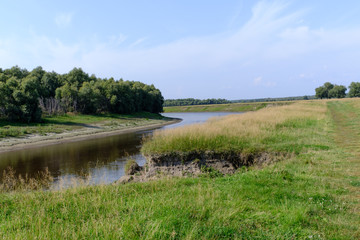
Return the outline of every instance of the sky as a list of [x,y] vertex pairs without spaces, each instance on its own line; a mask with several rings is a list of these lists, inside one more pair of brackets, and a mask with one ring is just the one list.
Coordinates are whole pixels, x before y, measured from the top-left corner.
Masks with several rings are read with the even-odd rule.
[[220,1],[216,0],[148,0],[59,1],[37,0],[0,0],[0,68],[5,69],[16,65],[29,70],[41,65],[44,70],[66,73],[75,67],[79,67],[89,74],[94,74],[98,77],[140,81],[149,84],[153,84],[160,89],[165,99],[184,98],[223,98],[232,100],[258,98],[315,95],[314,89],[327,81],[347,86],[353,81],[360,81],[360,68],[358,63],[360,55],[360,0],[331,1],[327,0],[278,0],[271,1],[233,0]]

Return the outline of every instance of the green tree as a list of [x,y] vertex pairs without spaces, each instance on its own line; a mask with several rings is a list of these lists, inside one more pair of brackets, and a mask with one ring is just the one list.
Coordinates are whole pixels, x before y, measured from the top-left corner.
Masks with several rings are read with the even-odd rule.
[[147,85],[141,82],[127,81],[122,80],[116,81],[113,78],[107,79],[96,78],[95,74],[90,76],[80,68],[75,68],[67,74],[60,75],[54,72],[46,72],[40,66],[29,72],[16,66],[10,69],[0,70],[0,117],[4,117],[10,120],[30,122],[41,121],[42,110],[49,115],[64,112],[79,112],[87,114],[91,114],[100,112],[123,113],[130,113],[138,111],[146,111],[158,113],[162,111],[163,98],[160,91],[152,85]]
[[82,86],[79,90],[79,106],[80,112],[87,114],[93,114],[98,112],[100,108],[99,104],[101,101],[101,93],[99,89],[96,86],[94,81],[90,81],[92,82],[84,82]]
[[346,92],[347,88],[345,86],[341,85],[334,85],[334,87],[330,90],[328,94],[329,94],[329,98],[344,98],[346,96]]
[[62,86],[62,84],[60,78],[58,74],[54,72],[47,72],[42,76],[41,80],[41,84],[44,90],[43,89],[43,93],[42,97],[46,98],[55,97],[56,93],[56,89]]
[[319,87],[315,89],[316,95],[316,97],[321,99],[325,98],[329,98],[329,91],[335,86],[329,82],[325,82],[327,83],[324,83],[324,85]]
[[360,82],[352,82],[349,87],[349,91],[348,96],[351,97],[360,97]]
[[77,111],[78,97],[78,90],[77,85],[75,82],[73,85],[67,82],[66,84],[61,87],[56,89],[56,99],[60,100],[62,104],[62,105],[66,112],[75,112]]
[[30,76],[20,79],[14,76],[13,76],[7,80],[6,83],[0,83],[0,92],[2,97],[0,103],[1,114],[11,121],[36,122],[41,121],[41,110],[38,103],[39,93],[39,85],[37,81],[36,77]]
[[73,85],[74,85],[79,88],[83,83],[84,82],[88,82],[89,80],[90,79],[88,74],[84,72],[81,68],[74,68],[74,69],[69,72],[69,73],[65,75],[65,81],[70,84]]
[[328,98],[328,93],[325,87],[321,86],[315,89],[316,95],[315,93],[316,98],[321,98],[319,99]]

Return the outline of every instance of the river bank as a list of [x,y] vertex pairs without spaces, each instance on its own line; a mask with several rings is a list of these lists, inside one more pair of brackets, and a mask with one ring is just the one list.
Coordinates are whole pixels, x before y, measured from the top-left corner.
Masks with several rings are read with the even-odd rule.
[[[359,204],[360,168],[359,153],[360,131],[360,100],[354,99],[313,101],[283,109],[272,108],[273,114],[261,112],[251,113],[252,120],[244,113],[242,118],[259,127],[258,132],[254,126],[247,131],[245,137],[252,139],[252,143],[260,142],[263,150],[287,150],[294,153],[286,158],[261,168],[254,167],[238,168],[233,175],[222,175],[204,171],[199,177],[175,178],[164,177],[156,181],[118,185],[83,186],[55,191],[0,192],[0,239],[31,239],[35,238],[50,239],[94,238],[105,239],[360,239],[359,229],[360,219]],[[176,147],[171,142],[158,151],[161,154]],[[201,147],[194,138],[189,146]],[[155,149],[155,144],[148,149]],[[264,132],[268,134],[261,139]]]
[[99,138],[115,135],[123,134],[140,131],[156,128],[182,121],[179,119],[175,119],[159,117],[154,119],[136,116],[131,117],[127,116],[124,119],[117,116],[105,120],[101,118],[94,122],[89,121],[85,123],[75,119],[74,122],[66,123],[59,122],[57,125],[63,125],[64,127],[60,129],[57,127],[56,131],[47,130],[50,132],[45,132],[40,128],[43,126],[34,126],[42,133],[23,134],[18,137],[5,137],[0,139],[0,153],[25,149],[41,147],[58,144],[81,141],[90,139]]

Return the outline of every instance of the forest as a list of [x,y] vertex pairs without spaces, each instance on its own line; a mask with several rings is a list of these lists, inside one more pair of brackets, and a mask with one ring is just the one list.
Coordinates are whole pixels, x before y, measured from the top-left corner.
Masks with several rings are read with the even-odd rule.
[[0,69],[0,118],[11,121],[32,122],[40,122],[43,115],[53,115],[71,112],[86,114],[109,113],[130,113],[144,111],[154,113],[158,113],[163,111],[163,97],[159,89],[155,88],[154,85],[149,85],[136,81],[125,81],[122,79],[116,80],[113,78],[98,78],[94,75],[90,76],[80,68],[75,68],[66,74],[59,74],[53,71],[48,72],[39,67],[35,68],[31,72],[16,66],[9,69]]

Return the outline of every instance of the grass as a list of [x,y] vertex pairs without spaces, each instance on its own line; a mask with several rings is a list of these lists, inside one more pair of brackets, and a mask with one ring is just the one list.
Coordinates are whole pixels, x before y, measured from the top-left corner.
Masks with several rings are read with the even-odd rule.
[[238,115],[233,115],[221,118],[214,118],[204,124],[197,124],[181,128],[177,128],[166,131],[156,131],[152,140],[145,143],[142,149],[143,153],[148,154],[158,154],[178,152],[202,152],[209,151],[222,153],[224,152],[247,153],[276,152],[291,152],[298,153],[306,149],[316,150],[329,148],[316,136],[325,135],[322,129],[325,121],[320,121],[326,119],[326,103],[324,102],[301,102],[274,108],[267,108],[254,112]]
[[[124,185],[113,185],[87,186],[55,191],[20,191],[0,193],[0,238],[5,239],[182,239],[360,239],[359,176],[360,170],[358,146],[360,142],[360,100],[343,100],[341,101],[316,101],[269,109],[262,110],[257,113],[250,113],[254,121],[244,115],[241,119],[213,120],[209,123],[215,126],[221,121],[228,123],[252,124],[241,137],[261,143],[263,132],[274,139],[268,143],[270,149],[292,149],[283,138],[290,138],[292,143],[298,146],[305,145],[298,152],[287,159],[262,168],[251,167],[242,169],[232,176],[223,176],[215,174],[206,168],[202,177],[196,178],[175,178],[143,183],[135,183]],[[267,150],[265,143],[261,147]],[[276,136],[280,143],[276,143]]]
[[219,112],[239,112],[256,111],[263,108],[267,107],[276,106],[287,105],[292,103],[294,102],[286,101],[283,101],[279,102],[268,102],[246,103],[241,103],[219,104],[200,105],[182,106],[178,106],[164,107],[164,112]]
[[29,134],[34,134],[45,135],[49,133],[60,133],[73,130],[78,129],[85,127],[92,127],[93,124],[102,124],[106,126],[110,126],[111,125],[115,126],[124,125],[124,126],[144,123],[150,119],[153,120],[159,120],[164,118],[161,115],[144,112],[129,114],[104,114],[94,115],[72,114],[67,114],[48,117],[43,118],[43,122],[39,123],[29,123],[31,124],[11,122],[4,120],[0,120],[0,138],[13,137],[22,137]]

